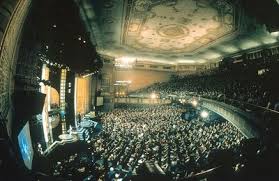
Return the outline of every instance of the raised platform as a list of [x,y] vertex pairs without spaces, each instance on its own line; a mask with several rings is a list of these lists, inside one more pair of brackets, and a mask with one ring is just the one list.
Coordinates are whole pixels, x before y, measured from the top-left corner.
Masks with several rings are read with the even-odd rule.
[[68,141],[72,140],[75,138],[70,134],[63,134],[59,135],[59,137],[61,140]]

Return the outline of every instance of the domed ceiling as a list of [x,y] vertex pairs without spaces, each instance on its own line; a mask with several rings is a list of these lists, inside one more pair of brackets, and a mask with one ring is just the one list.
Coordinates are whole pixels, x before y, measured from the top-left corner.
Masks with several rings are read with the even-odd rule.
[[257,25],[253,22],[247,20],[241,10],[240,4],[235,4],[228,0],[105,0],[101,1],[83,0],[78,3],[82,17],[92,35],[92,41],[96,44],[98,53],[118,58],[123,57],[131,57],[135,58],[139,61],[146,61],[170,64],[199,63],[215,62],[228,55],[247,49],[278,42],[278,37],[271,36],[261,25]]

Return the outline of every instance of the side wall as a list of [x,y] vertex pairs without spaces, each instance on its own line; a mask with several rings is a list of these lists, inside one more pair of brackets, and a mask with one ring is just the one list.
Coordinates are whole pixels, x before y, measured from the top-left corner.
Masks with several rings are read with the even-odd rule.
[[1,116],[8,119],[7,127],[8,129],[8,134],[12,133],[11,132],[11,124],[12,116],[11,107],[12,105],[11,96],[14,90],[14,78],[18,51],[22,32],[22,28],[29,10],[31,4],[31,0],[5,0],[0,2],[0,78],[0,108]]

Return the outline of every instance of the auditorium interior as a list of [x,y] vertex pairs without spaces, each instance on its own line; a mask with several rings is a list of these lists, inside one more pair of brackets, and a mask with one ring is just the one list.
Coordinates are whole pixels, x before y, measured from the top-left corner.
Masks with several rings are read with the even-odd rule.
[[101,181],[184,180],[188,181],[261,180],[279,180],[279,0],[0,0],[0,180],[47,181]]

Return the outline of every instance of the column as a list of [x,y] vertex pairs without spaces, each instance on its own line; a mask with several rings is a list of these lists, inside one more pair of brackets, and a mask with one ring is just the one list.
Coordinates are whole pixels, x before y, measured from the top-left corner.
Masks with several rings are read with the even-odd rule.
[[61,69],[60,86],[60,102],[61,118],[62,130],[62,134],[66,134],[67,129],[66,126],[65,116],[66,112],[65,113],[66,108],[65,93],[66,85],[66,81],[67,71],[64,67],[63,69]]

